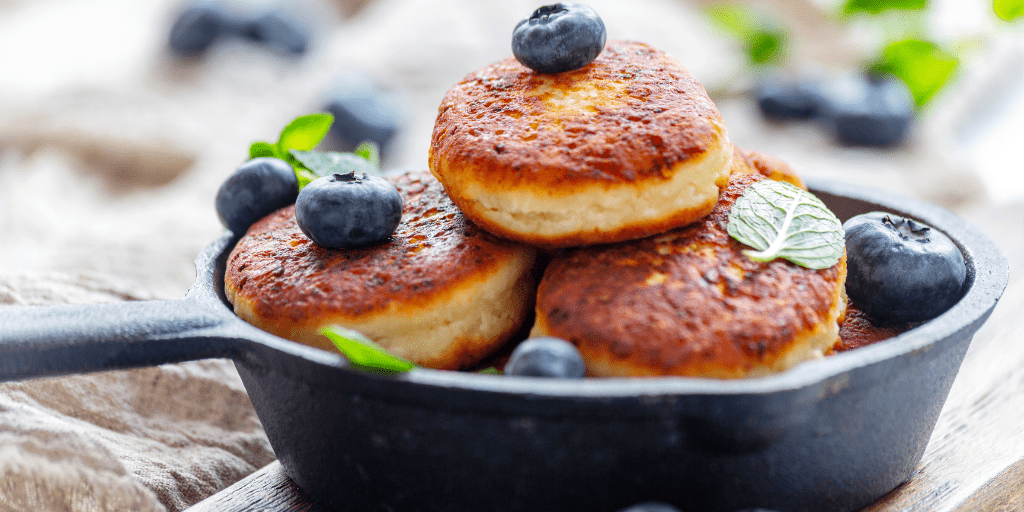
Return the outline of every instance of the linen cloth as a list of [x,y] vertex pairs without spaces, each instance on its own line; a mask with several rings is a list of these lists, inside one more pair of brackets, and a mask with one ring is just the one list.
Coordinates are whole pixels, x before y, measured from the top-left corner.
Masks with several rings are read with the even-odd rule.
[[[446,89],[472,70],[510,55],[509,38],[515,22],[538,6],[533,1],[483,2],[472,0],[385,0],[330,3],[284,2],[314,29],[311,53],[295,60],[234,40],[221,41],[202,59],[181,61],[165,52],[167,30],[181,4],[171,0],[7,0],[0,9],[0,70],[21,70],[0,80],[0,307],[181,298],[194,278],[193,258],[222,232],[212,205],[219,184],[246,157],[248,144],[256,140],[274,141],[281,128],[293,117],[320,109],[337,76],[358,72],[403,95],[408,103],[403,128],[384,155],[385,168],[423,168],[436,109]],[[140,369],[0,384],[0,510],[182,510],[272,461],[273,453],[230,361],[211,360]],[[766,126],[737,92],[750,84],[737,45],[714,31],[694,3],[670,0],[588,1],[604,17],[610,38],[645,41],[679,58],[710,91],[724,113],[734,143],[782,156],[804,176],[842,177],[954,205],[978,200],[979,192],[970,172],[933,151],[942,142],[925,130],[905,149],[893,154],[832,147],[814,128]]]

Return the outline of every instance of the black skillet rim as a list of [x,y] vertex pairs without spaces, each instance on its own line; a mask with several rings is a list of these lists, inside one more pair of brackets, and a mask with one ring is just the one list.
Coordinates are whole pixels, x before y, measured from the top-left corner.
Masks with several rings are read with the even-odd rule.
[[[861,186],[820,179],[806,179],[809,189],[828,203],[827,196],[867,203],[893,213],[913,218],[944,232],[961,248],[968,266],[968,290],[958,303],[938,317],[894,338],[866,347],[803,363],[785,372],[757,378],[726,380],[686,377],[622,378],[592,378],[580,380],[560,380],[448,371],[419,368],[392,377],[346,369],[347,363],[341,355],[271,336],[261,339],[261,343],[268,344],[268,337],[282,341],[275,348],[317,363],[362,374],[371,379],[389,379],[426,387],[454,388],[466,391],[557,398],[574,398],[589,399],[681,395],[762,395],[802,389],[821,384],[853,370],[928,349],[966,329],[976,330],[995,306],[1007,283],[1009,276],[1008,262],[996,245],[978,229],[947,210],[927,202]],[[225,236],[210,245],[197,259],[197,267],[222,264],[235,241],[233,237]],[[223,295],[223,267],[207,276],[224,306],[234,316]]]

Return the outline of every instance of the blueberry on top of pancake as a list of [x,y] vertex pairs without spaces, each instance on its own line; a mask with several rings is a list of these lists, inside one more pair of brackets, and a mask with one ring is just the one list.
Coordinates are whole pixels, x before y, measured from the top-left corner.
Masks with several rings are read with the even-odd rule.
[[401,194],[404,205],[401,223],[388,241],[368,247],[349,249],[329,249],[317,245],[304,235],[296,223],[293,206],[284,208],[255,223],[238,243],[227,260],[224,289],[238,316],[276,335],[333,351],[331,343],[318,332],[322,326],[334,324],[359,331],[392,353],[424,366],[448,369],[464,368],[478,361],[511,337],[529,314],[535,288],[533,273],[535,249],[495,237],[468,222],[446,195],[440,184],[426,171],[390,178]]
[[728,378],[755,376],[783,370],[799,362],[828,352],[838,339],[838,322],[845,312],[845,255],[837,265],[816,271],[779,259],[768,262],[755,262],[741,253],[746,247],[726,233],[731,204],[752,184],[764,178],[758,174],[735,174],[711,214],[698,223],[641,240],[573,249],[555,257],[547,268],[538,290],[535,325],[531,334],[556,336],[574,342],[585,358],[590,376],[631,376],[676,375]]
[[673,57],[641,43],[611,41],[594,61],[582,68],[553,75],[533,72],[511,57],[471,74],[447,93],[439,108],[429,152],[429,167],[458,206],[474,223],[499,236],[540,246],[563,247],[636,239],[693,222],[708,214],[727,181],[732,151],[721,116],[699,82]]

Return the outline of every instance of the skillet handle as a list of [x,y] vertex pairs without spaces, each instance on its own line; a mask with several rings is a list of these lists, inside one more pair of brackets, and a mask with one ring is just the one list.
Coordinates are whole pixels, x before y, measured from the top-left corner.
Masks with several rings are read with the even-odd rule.
[[238,340],[218,334],[229,319],[194,301],[176,300],[172,301],[134,301],[98,304],[18,307],[0,308],[0,381],[147,366],[217,357],[232,357],[237,354]]

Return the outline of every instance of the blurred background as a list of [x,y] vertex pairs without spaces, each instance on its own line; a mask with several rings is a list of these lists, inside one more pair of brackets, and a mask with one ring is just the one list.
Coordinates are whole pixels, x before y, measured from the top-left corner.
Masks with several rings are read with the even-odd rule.
[[[284,125],[304,112],[331,111],[342,120],[320,148],[345,149],[366,138],[380,143],[384,169],[426,168],[427,149],[437,106],[446,90],[470,71],[510,55],[511,29],[539,5],[535,2],[448,0],[0,0],[0,277],[0,301],[28,304],[52,287],[73,289],[73,300],[181,297],[193,281],[193,257],[222,231],[212,205],[220,183],[246,158],[250,142],[275,139]],[[936,202],[973,220],[1013,214],[1024,196],[1017,142],[1024,129],[1024,20],[1024,2],[1009,0],[759,0],[725,2],[706,0],[591,0],[612,38],[645,41],[674,55],[704,84],[724,115],[733,143],[781,157],[804,177],[822,177],[886,189]]]

